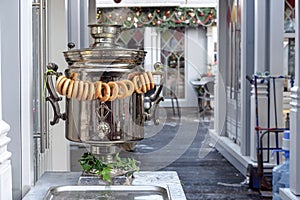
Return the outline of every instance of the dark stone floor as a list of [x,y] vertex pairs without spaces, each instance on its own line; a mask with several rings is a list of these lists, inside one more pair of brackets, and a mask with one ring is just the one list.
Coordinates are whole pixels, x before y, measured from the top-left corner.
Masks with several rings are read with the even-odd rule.
[[[157,128],[151,125],[145,127],[145,139],[139,142],[136,146],[133,155],[136,159],[141,161],[141,170],[162,170],[177,171],[182,183],[186,196],[188,200],[213,199],[263,199],[258,192],[248,188],[248,185],[242,184],[246,178],[230,164],[219,152],[214,149],[214,144],[209,141],[208,136],[208,128],[213,125],[213,121],[209,116],[204,119],[198,117],[197,109],[182,109],[182,117],[174,116],[170,109],[165,109],[165,112],[161,113],[161,123]],[[172,146],[168,148],[171,144]]]

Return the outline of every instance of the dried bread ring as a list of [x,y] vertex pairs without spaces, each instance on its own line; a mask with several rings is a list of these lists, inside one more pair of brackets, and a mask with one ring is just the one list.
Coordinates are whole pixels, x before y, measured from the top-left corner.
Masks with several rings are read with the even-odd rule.
[[108,83],[108,84],[110,88],[110,94],[111,92],[110,96],[109,101],[114,101],[117,97],[119,92],[118,85],[116,82],[111,82],[113,81],[109,82]]
[[89,92],[89,83],[88,82],[84,82],[84,88],[83,93],[81,99],[81,100],[85,101],[83,100],[87,100]]
[[77,97],[76,95],[77,100],[81,100],[83,93],[84,88],[84,84],[83,81],[79,81],[78,92]]
[[64,77],[58,82],[57,87],[57,92],[62,95],[62,89],[64,85],[64,83],[67,79],[68,81],[68,78]]
[[67,91],[69,86],[70,81],[72,80],[67,78],[64,82],[61,90],[61,94],[65,96],[67,95]]
[[58,87],[58,85],[60,81],[64,78],[66,77],[62,75],[60,76],[56,79],[56,90]]
[[122,82],[126,85],[127,89],[127,93],[125,97],[131,96],[135,89],[134,83],[132,81],[128,80],[122,80]]
[[78,73],[72,72],[70,76],[70,79],[76,80],[78,76]]
[[66,93],[68,99],[69,97],[69,100],[72,96],[72,94],[74,87],[74,82],[76,81],[72,80],[71,80],[69,84],[68,89]]
[[131,80],[136,76],[139,75],[139,72],[135,71],[136,72],[129,73],[127,77],[130,81]]
[[97,99],[102,98],[102,82],[101,81],[97,81],[95,84],[95,99],[96,99],[99,98]]
[[139,77],[141,82],[142,88],[142,92],[146,93],[147,91],[147,89],[145,79],[142,73],[141,75],[140,73]]
[[122,81],[116,81],[117,85],[119,86],[119,90],[117,98],[120,99],[124,98],[128,96],[128,90],[126,84]]
[[106,102],[105,101],[109,100],[110,96],[110,88],[108,84],[106,83],[102,83],[102,90],[101,95],[102,97],[98,99],[102,102]]
[[145,73],[143,74],[145,81],[145,83],[147,91],[151,90],[151,87],[149,78],[147,73]]
[[76,98],[78,92],[79,86],[79,81],[75,80],[77,81],[74,81],[74,84],[72,92],[71,98]]
[[143,93],[142,92],[142,87],[141,82],[139,76],[135,76],[133,79],[134,87],[135,87],[135,91],[139,94]]
[[153,89],[155,85],[154,82],[152,74],[150,71],[145,72],[147,73],[150,83],[151,90],[152,89]]
[[90,82],[89,85],[89,91],[87,99],[88,100],[90,101],[94,99],[95,91],[94,83],[92,82]]

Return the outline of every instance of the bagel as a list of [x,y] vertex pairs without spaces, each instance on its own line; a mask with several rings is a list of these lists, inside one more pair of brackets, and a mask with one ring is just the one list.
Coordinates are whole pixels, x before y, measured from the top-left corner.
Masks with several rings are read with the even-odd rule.
[[110,96],[110,88],[108,84],[106,83],[102,83],[102,87],[103,87],[101,91],[101,96],[103,96],[98,99],[102,102],[107,102],[105,101],[109,100]]
[[61,93],[62,95],[66,96],[67,95],[67,91],[69,86],[69,84],[71,80],[72,79],[68,79],[68,77],[64,82],[62,86]]
[[155,85],[154,82],[152,74],[150,71],[145,72],[147,73],[149,80],[151,89],[153,89]]
[[145,79],[143,74],[140,74],[139,76],[141,83],[142,92],[146,93],[147,91],[147,89]]
[[62,78],[66,77],[62,75],[60,76],[56,79],[56,86],[55,86],[57,90],[59,82],[63,79]]
[[129,96],[128,91],[126,84],[122,81],[116,81],[116,82],[119,87],[118,95],[117,98],[120,99],[125,98],[125,97]]
[[67,79],[68,81],[68,78],[64,77],[62,78],[61,78],[57,85],[57,92],[62,95],[62,89],[64,85],[64,83]]
[[84,84],[83,81],[79,81],[78,92],[77,97],[76,95],[77,100],[81,100],[83,93],[84,88]]
[[78,73],[72,72],[70,76],[70,79],[75,80],[77,79],[78,75]]
[[95,99],[96,99],[99,98],[97,99],[102,98],[102,82],[101,81],[97,81],[95,84]]
[[147,91],[151,90],[151,87],[149,78],[147,73],[145,73],[143,74],[145,81],[145,83]]
[[74,87],[74,82],[76,81],[72,80],[71,80],[69,84],[68,89],[66,93],[68,99],[69,97],[69,100],[72,96],[72,94]]
[[95,89],[94,84],[95,83],[91,82],[89,84],[89,91],[87,99],[88,100],[90,101],[94,99]]
[[136,76],[139,75],[139,72],[135,71],[136,72],[129,73],[127,77],[130,81],[131,80]]
[[108,86],[110,87],[110,94],[111,92],[110,96],[109,101],[114,101],[118,96],[119,91],[118,86],[119,85],[115,82],[108,82]]
[[75,83],[74,84],[72,92],[71,98],[76,98],[78,92],[79,86],[79,81],[77,80],[73,82]]
[[131,96],[135,89],[134,83],[132,81],[128,80],[124,80],[120,81],[122,82],[126,85],[128,93],[127,91],[127,93],[125,97]]
[[139,94],[143,93],[142,92],[142,86],[139,76],[135,76],[133,79],[134,87],[135,87],[135,91]]

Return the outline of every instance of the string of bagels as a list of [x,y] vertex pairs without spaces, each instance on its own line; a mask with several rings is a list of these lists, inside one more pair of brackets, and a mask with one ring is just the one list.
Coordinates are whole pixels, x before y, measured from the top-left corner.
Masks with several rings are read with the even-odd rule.
[[56,89],[59,94],[65,96],[70,99],[72,98],[83,101],[88,100],[93,100],[98,99],[100,102],[113,101],[117,99],[122,99],[131,96],[135,92],[139,94],[145,93],[155,87],[153,77],[151,72],[147,71],[147,72],[135,74],[130,74],[127,79],[115,81],[106,82],[100,81],[93,82],[78,80],[78,73],[71,73],[70,79],[63,75],[59,76],[56,81]]

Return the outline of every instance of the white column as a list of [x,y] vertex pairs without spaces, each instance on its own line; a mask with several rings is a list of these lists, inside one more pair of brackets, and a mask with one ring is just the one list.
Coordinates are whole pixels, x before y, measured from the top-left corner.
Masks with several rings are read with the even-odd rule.
[[[214,116],[214,128],[215,132],[219,135],[225,135],[225,124],[226,112],[227,112],[225,103],[226,101],[225,85],[224,81],[228,64],[228,53],[227,49],[228,45],[228,26],[227,21],[223,20],[222,23],[218,23],[218,60],[217,58],[218,66],[218,71],[216,76],[215,85],[215,98],[214,111],[215,109]],[[228,6],[227,1],[218,1],[218,14],[217,19],[222,19],[227,19]]]
[[[254,24],[255,28],[254,35],[254,59],[255,57],[254,64],[254,73],[259,72],[264,72],[268,61],[267,51],[269,50],[267,44],[268,37],[267,32],[267,17],[266,13],[268,5],[266,1],[255,0],[254,4],[255,18]],[[252,88],[251,103],[251,119],[250,126],[251,130],[250,139],[250,157],[252,161],[257,161],[257,136],[255,128],[258,124],[261,127],[267,127],[267,118],[268,116],[267,107],[268,109],[267,91],[266,85],[258,83],[257,85],[258,95],[258,104],[255,103],[255,93],[254,88]],[[257,124],[256,107],[258,105],[258,115],[259,119]]]
[[[269,52],[270,58],[270,74],[276,76],[283,75],[283,68],[284,62],[283,64],[284,48],[283,44],[284,34],[284,6],[285,0],[278,0],[276,1],[270,1],[270,43],[269,41],[270,47],[270,54]],[[276,101],[277,117],[278,123],[278,127],[283,127],[283,111],[282,113],[283,107],[283,79],[276,79],[275,83]],[[271,125],[274,126],[275,124],[275,118],[272,116],[275,116],[274,97],[273,84],[272,80],[271,87]]]
[[150,71],[154,71],[154,67],[153,67],[156,62],[160,62],[160,58],[159,54],[160,50],[160,45],[157,30],[156,32],[156,28],[151,27],[147,27],[145,28],[144,37],[144,50],[147,52],[144,63],[145,63],[145,70]]
[[207,39],[207,64],[211,66],[212,65],[214,64],[214,44],[213,31],[213,27],[209,27],[208,26],[206,35]]
[[299,134],[300,126],[300,89],[299,85],[300,81],[300,71],[299,67],[300,63],[300,31],[299,27],[300,13],[300,5],[299,1],[295,1],[296,16],[295,19],[295,54],[296,52],[295,59],[295,86],[291,90],[291,94],[292,102],[291,100],[290,119],[290,133],[291,131],[290,140],[290,190],[296,195],[300,195],[300,144],[300,132]]
[[255,0],[254,8],[255,10],[255,25],[254,40],[255,38],[254,44],[255,42],[255,57],[254,55],[255,60],[254,63],[256,72],[261,72],[265,71],[265,69],[267,61],[266,51],[268,48],[266,45],[267,37],[266,32],[267,34],[267,15],[266,17],[267,4],[265,0]]
[[20,32],[21,30],[20,39],[21,44],[20,47],[20,55],[21,63],[20,61],[21,77],[21,105],[22,109],[21,116],[22,124],[21,122],[22,138],[22,194],[26,193],[30,187],[34,184],[34,164],[33,160],[34,156],[33,149],[33,125],[32,98],[33,94],[32,89],[33,74],[32,53],[32,1],[28,0],[24,1],[20,1]]
[[241,140],[241,154],[244,156],[248,156],[250,151],[250,135],[253,128],[250,124],[251,116],[251,89],[250,84],[245,78],[247,75],[251,77],[254,71],[254,0],[242,0],[241,3],[242,8],[241,37],[241,75],[242,79],[241,84]]

